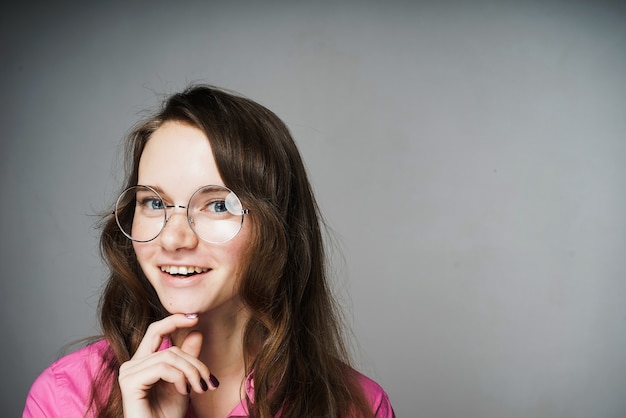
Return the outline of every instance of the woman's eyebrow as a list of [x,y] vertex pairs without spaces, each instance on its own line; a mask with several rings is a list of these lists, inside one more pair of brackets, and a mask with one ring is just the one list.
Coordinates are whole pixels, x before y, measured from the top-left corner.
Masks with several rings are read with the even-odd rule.
[[156,185],[144,184],[141,185],[146,186],[152,188],[152,189],[160,194],[165,194],[164,190],[160,187]]
[[155,191],[165,200],[169,200],[170,198],[168,194],[160,187],[157,185],[145,184],[141,184],[144,186],[145,186],[149,187]]

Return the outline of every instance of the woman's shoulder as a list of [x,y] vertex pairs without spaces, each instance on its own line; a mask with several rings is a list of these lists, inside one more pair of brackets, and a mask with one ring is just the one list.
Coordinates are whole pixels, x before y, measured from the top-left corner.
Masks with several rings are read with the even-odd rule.
[[60,417],[83,416],[87,409],[91,395],[92,383],[100,371],[104,357],[109,347],[108,343],[104,340],[98,340],[62,357],[47,367],[37,378],[32,385],[27,397],[23,417],[37,417],[41,416],[52,417]]
[[92,378],[98,373],[102,365],[104,357],[107,352],[109,345],[106,340],[101,339],[90,343],[79,349],[60,358],[51,364],[42,374],[46,374],[46,372],[54,377],[57,382],[65,381],[80,384],[81,380],[91,382]]
[[365,395],[368,399],[374,413],[377,418],[395,418],[395,413],[393,409],[388,395],[384,389],[375,381],[371,378],[357,371],[355,371],[359,383]]
[[97,339],[99,340],[92,341],[70,353],[65,355],[52,363],[49,367],[59,372],[73,370],[79,366],[84,367],[95,366],[100,367],[102,360],[110,346],[108,342],[103,339]]

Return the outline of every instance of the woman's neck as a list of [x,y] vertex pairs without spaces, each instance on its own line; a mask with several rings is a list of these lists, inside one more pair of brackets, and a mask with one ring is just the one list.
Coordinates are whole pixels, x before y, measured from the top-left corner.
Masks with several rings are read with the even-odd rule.
[[[218,390],[191,394],[191,404],[196,418],[213,417],[224,417],[245,398],[245,370],[243,340],[243,336],[250,314],[240,303],[222,307],[200,314],[198,325],[192,329],[202,334],[202,347],[199,358],[209,369],[210,373],[217,378],[220,384]],[[186,335],[192,330],[180,330],[172,336],[172,342],[180,347]]]
[[[245,372],[244,361],[243,336],[249,317],[249,313],[240,303],[234,303],[230,306],[224,306],[205,313],[201,313],[198,324],[193,330],[201,333],[203,338],[201,352],[199,358],[209,369],[211,373],[218,377],[227,378],[243,378]],[[180,346],[190,330],[180,330],[171,336],[174,345]]]

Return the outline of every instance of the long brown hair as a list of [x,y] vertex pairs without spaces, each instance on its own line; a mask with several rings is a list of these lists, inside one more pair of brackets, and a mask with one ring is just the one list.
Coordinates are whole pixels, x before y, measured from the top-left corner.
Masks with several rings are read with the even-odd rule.
[[[236,192],[252,218],[252,241],[239,290],[241,298],[251,313],[243,340],[247,374],[253,372],[255,399],[247,399],[250,416],[262,418],[274,417],[279,411],[283,417],[323,416],[327,417],[374,416],[350,364],[348,353],[343,341],[340,317],[328,284],[322,233],[322,222],[301,157],[287,127],[274,113],[259,104],[238,95],[206,85],[196,85],[168,98],[158,113],[135,127],[126,141],[126,187],[136,184],[141,154],[152,133],[166,121],[178,121],[199,128],[209,139],[217,166],[225,185]],[[101,238],[101,253],[110,270],[110,276],[100,303],[100,318],[103,331],[110,348],[96,386],[113,381],[111,393],[103,394],[93,390],[92,405],[100,417],[118,417],[122,415],[121,396],[116,376],[120,364],[130,359],[137,348],[149,324],[162,318],[167,314],[138,264],[130,241],[118,229],[114,217],[109,215],[104,221]]]

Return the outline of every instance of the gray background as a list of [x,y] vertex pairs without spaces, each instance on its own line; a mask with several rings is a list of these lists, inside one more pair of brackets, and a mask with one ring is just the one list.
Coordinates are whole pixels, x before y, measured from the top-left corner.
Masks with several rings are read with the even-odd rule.
[[355,348],[358,367],[385,386],[400,417],[451,418],[626,417],[626,184],[626,9],[623,3],[602,1],[481,1],[470,2],[329,1],[133,2],[114,1],[101,5],[44,2],[5,6],[1,18],[0,116],[2,165],[0,324],[3,331],[0,403],[3,416],[19,416],[29,385],[70,341],[97,333],[95,310],[104,273],[98,256],[94,214],[109,204],[118,185],[116,160],[120,138],[161,94],[175,91],[196,80],[233,89],[270,107],[289,124],[302,151],[323,211],[344,254],[334,258],[338,292],[357,341]]

